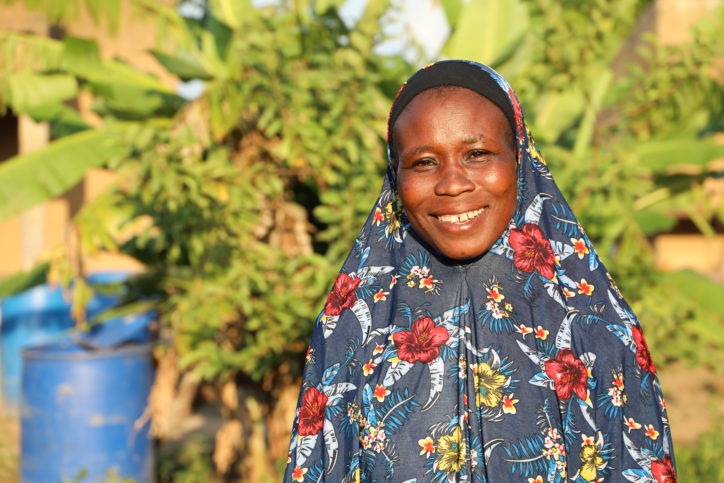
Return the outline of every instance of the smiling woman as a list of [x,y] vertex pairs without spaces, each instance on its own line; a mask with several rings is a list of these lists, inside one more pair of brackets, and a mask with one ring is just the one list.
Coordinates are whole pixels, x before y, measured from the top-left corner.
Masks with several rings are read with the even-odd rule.
[[470,259],[482,255],[499,237],[510,222],[515,207],[517,187],[515,146],[511,143],[511,128],[502,111],[486,98],[475,92],[462,87],[438,88],[424,91],[413,99],[402,112],[393,127],[393,134],[399,194],[407,216],[415,232],[443,255],[452,259]]
[[393,104],[388,124],[390,163],[382,191],[318,318],[309,349],[284,481],[522,482],[676,482],[673,451],[660,383],[640,326],[554,182],[527,129],[517,99],[507,82],[489,67],[465,61],[443,61],[423,69],[408,79]]

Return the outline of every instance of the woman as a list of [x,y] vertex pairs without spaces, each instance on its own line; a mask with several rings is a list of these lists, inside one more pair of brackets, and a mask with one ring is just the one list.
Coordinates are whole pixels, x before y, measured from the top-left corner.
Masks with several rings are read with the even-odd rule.
[[463,61],[442,61],[419,71],[402,87],[393,104],[388,125],[389,170],[380,195],[334,285],[315,327],[307,359],[284,481],[406,481],[533,482],[598,481],[676,482],[669,428],[656,371],[638,323],[552,179],[527,130],[514,92],[503,78],[487,66]]

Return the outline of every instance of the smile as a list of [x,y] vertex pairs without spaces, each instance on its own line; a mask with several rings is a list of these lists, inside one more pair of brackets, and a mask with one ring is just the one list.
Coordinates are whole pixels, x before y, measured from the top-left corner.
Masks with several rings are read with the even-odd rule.
[[458,214],[454,214],[438,215],[436,217],[439,221],[447,223],[461,224],[466,223],[471,220],[475,218],[485,210],[485,208],[480,208],[480,209],[468,211],[463,213]]

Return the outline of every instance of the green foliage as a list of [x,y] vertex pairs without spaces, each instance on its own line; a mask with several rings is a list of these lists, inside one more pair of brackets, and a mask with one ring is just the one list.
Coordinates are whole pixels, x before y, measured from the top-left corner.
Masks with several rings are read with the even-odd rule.
[[724,468],[721,464],[721,450],[724,446],[724,433],[721,421],[699,438],[699,444],[688,446],[678,446],[676,453],[676,462],[678,474],[678,480],[682,482],[717,482],[724,481]]
[[0,297],[3,297],[22,292],[32,287],[42,284],[46,282],[46,277],[49,266],[49,262],[44,262],[27,271],[18,273],[7,277],[0,281]]
[[[58,127],[72,117],[64,101],[82,91],[90,93],[104,125],[96,129],[77,123],[78,131],[51,144],[47,149],[5,162],[0,172],[0,186],[5,187],[1,216],[8,216],[71,187],[90,166],[107,165],[119,174],[119,185],[83,209],[76,218],[84,250],[121,250],[147,265],[147,273],[132,280],[128,300],[151,299],[163,316],[163,334],[168,334],[184,369],[193,370],[208,380],[227,379],[241,373],[256,380],[303,351],[322,299],[377,193],[385,164],[383,129],[393,86],[399,84],[405,65],[398,59],[369,55],[380,38],[379,24],[386,5],[373,1],[355,26],[344,24],[333,2],[270,6],[263,9],[240,9],[230,2],[214,2],[200,19],[184,18],[172,7],[159,2],[133,0],[133,6],[157,18],[162,30],[174,37],[152,52],[162,66],[182,79],[205,79],[204,95],[185,103],[158,80],[117,60],[102,60],[95,41],[70,37],[51,42],[26,35],[4,34],[3,45],[10,54],[1,66],[13,75],[1,91],[9,106]],[[26,188],[20,197],[12,180],[22,179]],[[87,298],[81,283],[76,284],[77,301]],[[33,54],[19,56],[12,46]],[[40,95],[33,94],[33,86],[41,86]]]
[[278,7],[249,12],[233,20],[235,27],[210,13],[200,20],[183,19],[173,10],[157,5],[148,5],[179,35],[178,50],[154,53],[162,64],[180,77],[202,74],[207,80],[203,96],[176,112],[171,129],[142,128],[129,140],[133,155],[111,165],[122,177],[121,187],[109,195],[120,217],[119,226],[136,227],[119,248],[149,266],[140,290],[163,295],[158,303],[184,369],[196,370],[204,379],[226,379],[240,372],[256,379],[303,351],[314,319],[331,280],[374,199],[385,163],[382,136],[388,100],[380,86],[398,74],[387,66],[389,60],[367,55],[372,43],[358,31],[375,29],[379,18],[366,18],[351,31],[332,8],[301,21],[296,11]]
[[[125,156],[129,153],[123,135],[129,126],[122,124],[113,124],[101,129],[84,131],[61,139],[43,150],[21,155],[0,165],[0,218],[5,218],[19,213],[49,198],[60,195],[80,181],[89,168],[103,164],[113,159]],[[17,185],[23,183],[23,190],[18,192]]]
[[212,461],[213,441],[206,437],[200,435],[189,438],[187,441],[161,449],[157,457],[157,465],[158,482],[163,483],[216,483],[220,481],[215,474]]
[[[457,2],[462,10],[445,53],[453,58],[465,54],[496,67],[516,88],[539,148],[550,164],[552,172],[594,244],[647,328],[659,361],[684,360],[722,369],[720,353],[724,347],[724,307],[707,305],[698,294],[721,291],[721,286],[691,274],[665,274],[655,268],[650,237],[673,227],[681,216],[691,219],[703,234],[715,234],[711,223],[724,221],[724,205],[713,202],[703,187],[706,179],[721,176],[721,169],[711,162],[724,154],[724,146],[711,135],[720,130],[724,97],[721,81],[712,76],[714,62],[724,53],[716,27],[724,16],[723,8],[699,25],[692,42],[668,47],[636,31],[636,21],[650,4],[642,0],[567,2],[552,0],[525,0],[528,9],[518,10],[516,18],[489,9],[490,16],[472,15],[485,1]],[[519,24],[529,25],[511,56],[505,54],[511,41],[502,36],[494,47],[480,45],[475,34],[489,24],[512,33]]]

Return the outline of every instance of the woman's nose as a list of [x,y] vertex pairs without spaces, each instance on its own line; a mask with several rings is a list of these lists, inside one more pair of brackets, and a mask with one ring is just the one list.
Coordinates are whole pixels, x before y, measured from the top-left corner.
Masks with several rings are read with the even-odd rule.
[[439,196],[456,196],[466,192],[474,190],[475,185],[466,171],[463,166],[457,163],[446,163],[443,169],[438,172],[438,179],[435,185],[435,194]]

